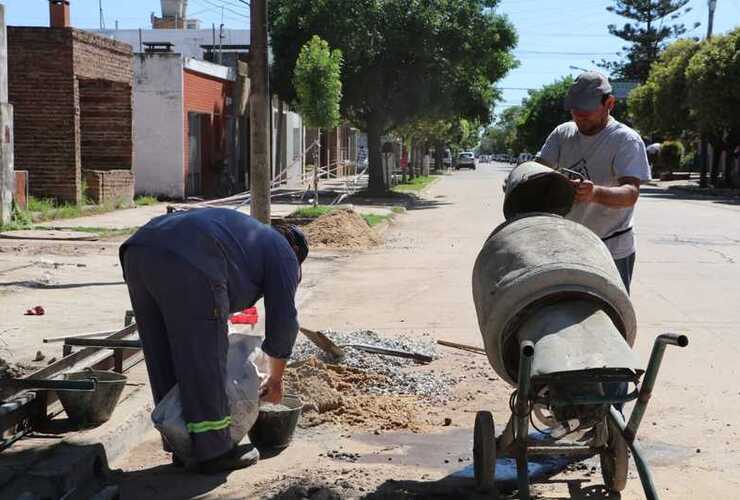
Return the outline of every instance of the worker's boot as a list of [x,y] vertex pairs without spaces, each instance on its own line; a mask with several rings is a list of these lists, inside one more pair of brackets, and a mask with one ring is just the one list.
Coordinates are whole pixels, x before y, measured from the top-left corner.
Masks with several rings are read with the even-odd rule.
[[237,445],[229,451],[222,455],[206,461],[198,463],[193,469],[194,472],[198,472],[204,474],[212,474],[245,468],[256,463],[260,457],[259,451],[251,444],[246,444],[242,445]]

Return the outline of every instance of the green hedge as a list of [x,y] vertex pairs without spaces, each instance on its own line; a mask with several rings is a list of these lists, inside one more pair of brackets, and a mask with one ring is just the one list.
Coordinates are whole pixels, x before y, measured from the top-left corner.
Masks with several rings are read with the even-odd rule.
[[684,154],[684,148],[681,142],[668,140],[662,143],[659,158],[657,163],[658,171],[661,172],[669,172],[679,170],[681,166],[682,158]]

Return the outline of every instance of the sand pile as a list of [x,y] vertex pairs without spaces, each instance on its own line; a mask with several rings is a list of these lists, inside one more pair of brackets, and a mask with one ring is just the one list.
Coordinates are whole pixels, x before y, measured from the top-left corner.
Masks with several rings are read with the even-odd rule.
[[354,368],[324,363],[315,357],[311,357],[287,369],[284,376],[286,393],[298,394],[305,403],[304,411],[300,426],[311,427],[327,423],[332,423],[357,427],[367,430],[394,430],[399,429],[418,430],[423,423],[417,415],[423,404],[416,396],[380,395],[368,395],[369,388],[390,384],[391,380],[386,376]]
[[318,218],[305,226],[304,230],[311,246],[329,248],[344,248],[348,249],[365,248],[380,244],[382,240],[378,234],[372,229],[360,215],[349,209],[337,209]]

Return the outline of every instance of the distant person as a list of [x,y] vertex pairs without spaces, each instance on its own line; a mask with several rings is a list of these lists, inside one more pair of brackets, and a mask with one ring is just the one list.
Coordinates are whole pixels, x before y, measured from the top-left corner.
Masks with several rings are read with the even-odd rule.
[[[264,298],[266,317],[265,339],[261,347],[269,361],[269,373],[260,388],[261,400],[279,404],[283,394],[283,371],[290,356],[298,331],[295,293],[301,278],[301,265],[309,253],[305,236],[297,227],[289,225],[269,226],[233,209],[205,208],[157,217],[138,230],[120,247],[120,258],[144,351],[145,360],[155,403],[159,402],[175,385],[179,385],[183,415],[190,433],[197,472],[214,473],[247,467],[259,459],[258,451],[249,445],[233,446],[230,433],[230,409],[225,389],[228,342],[227,315],[254,305],[260,298]],[[173,463],[179,465],[183,462],[173,454]]]
[[660,143],[652,143],[646,147],[646,151],[649,163],[651,167],[655,166],[659,159],[661,148],[662,147]]
[[651,180],[651,173],[647,158],[645,144],[637,132],[616,120],[610,115],[616,101],[607,77],[595,71],[581,73],[570,87],[564,103],[565,109],[570,111],[572,121],[561,124],[550,134],[535,160],[553,168],[563,170],[570,178],[576,189],[575,203],[567,218],[581,223],[588,227],[600,237],[611,253],[626,289],[630,290],[635,261],[636,250],[634,230],[634,209],[639,197],[641,183]]

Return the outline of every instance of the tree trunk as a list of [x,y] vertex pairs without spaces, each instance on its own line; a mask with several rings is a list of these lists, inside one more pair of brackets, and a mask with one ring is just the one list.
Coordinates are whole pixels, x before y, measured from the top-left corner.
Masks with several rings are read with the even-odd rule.
[[728,188],[732,188],[734,183],[732,178],[733,174],[734,164],[735,163],[731,148],[730,143],[725,149],[725,157],[723,173],[723,182],[724,186]]
[[319,202],[319,192],[318,188],[319,178],[319,174],[321,162],[321,128],[317,128],[318,141],[317,148],[316,160],[316,165],[314,165],[313,181],[314,187],[314,199],[313,206],[318,208]]
[[437,142],[435,145],[435,169],[439,171],[444,171],[443,159],[444,149],[444,144],[441,142]]
[[718,182],[720,163],[723,148],[720,141],[712,142],[712,165],[710,178],[710,182],[713,187],[718,187]]
[[409,157],[408,169],[409,171],[409,180],[412,181],[416,176],[417,151],[417,145],[415,140],[411,139],[409,151],[410,156]]
[[385,193],[388,189],[383,173],[382,144],[381,145],[382,127],[378,120],[368,120],[367,132],[368,138],[369,159],[368,176],[368,193],[376,195]]

